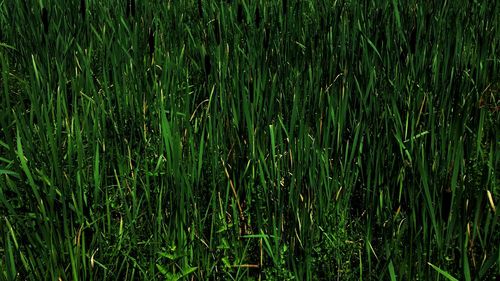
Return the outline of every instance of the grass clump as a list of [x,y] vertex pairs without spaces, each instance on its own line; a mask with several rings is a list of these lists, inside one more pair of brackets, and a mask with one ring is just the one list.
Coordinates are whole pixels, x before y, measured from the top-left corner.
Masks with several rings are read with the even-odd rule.
[[118,6],[114,1],[83,0],[75,6],[45,1],[0,1],[0,279],[11,280],[183,280],[488,280],[500,275],[498,206],[499,198],[499,54],[500,4],[472,3],[465,10],[463,1],[440,3],[409,1],[357,3],[350,1],[183,1],[126,1]]

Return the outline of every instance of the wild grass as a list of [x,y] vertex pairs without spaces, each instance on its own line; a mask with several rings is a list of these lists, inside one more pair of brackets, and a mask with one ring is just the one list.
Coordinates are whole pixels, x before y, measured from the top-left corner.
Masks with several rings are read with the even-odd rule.
[[369,1],[363,4],[350,1],[135,1],[82,0],[69,6],[59,1],[41,0],[37,1],[0,1],[0,279],[18,280],[491,280],[500,274],[500,241],[498,216],[500,155],[499,151],[500,31],[500,6],[497,2],[437,1]]

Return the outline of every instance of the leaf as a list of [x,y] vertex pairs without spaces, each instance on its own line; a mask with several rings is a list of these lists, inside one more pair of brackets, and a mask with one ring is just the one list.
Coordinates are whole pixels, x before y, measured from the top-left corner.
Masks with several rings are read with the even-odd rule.
[[167,253],[165,252],[160,252],[159,255],[173,261],[178,259],[178,258],[182,256],[180,255]]
[[445,277],[449,280],[454,281],[458,281],[458,279],[457,279],[452,276],[447,272],[434,265],[429,262],[427,263],[439,273]]
[[223,256],[222,261],[225,267],[229,267],[227,268],[231,267],[231,264],[228,258],[229,257],[224,257]]
[[16,50],[16,51],[18,50],[14,47],[4,43],[0,43],[0,47],[4,47],[9,49]]
[[159,270],[161,274],[166,275],[168,272],[162,265],[158,264],[156,264],[157,269]]
[[194,267],[188,266],[187,267],[182,269],[182,276],[180,277],[185,277],[192,273],[196,271],[198,267]]
[[231,248],[229,246],[229,244],[225,238],[222,238],[221,244],[217,246],[217,249],[227,249]]
[[15,177],[19,179],[20,177],[19,173],[17,173],[13,171],[8,170],[0,169],[0,175],[4,174],[6,175],[10,175]]
[[396,276],[394,266],[392,261],[390,262],[388,267],[391,281],[396,281]]

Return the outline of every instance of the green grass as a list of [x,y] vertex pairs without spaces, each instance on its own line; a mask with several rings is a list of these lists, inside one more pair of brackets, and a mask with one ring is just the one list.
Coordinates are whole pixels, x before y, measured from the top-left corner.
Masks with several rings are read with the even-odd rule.
[[315,0],[249,1],[108,1],[84,0],[69,6],[56,1],[0,1],[0,279],[17,280],[491,280],[500,274],[499,179],[500,114],[500,4],[489,2],[448,1],[440,4],[429,1],[319,1]]

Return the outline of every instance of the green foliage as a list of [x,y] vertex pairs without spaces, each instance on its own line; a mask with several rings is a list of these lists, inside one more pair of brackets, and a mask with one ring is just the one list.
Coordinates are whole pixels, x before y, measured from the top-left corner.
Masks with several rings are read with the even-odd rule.
[[55,0],[0,1],[0,280],[345,280],[489,280],[500,274],[500,232],[498,218],[500,195],[499,111],[500,71],[500,3],[409,1],[246,1],[111,1],[83,0],[72,6]]

